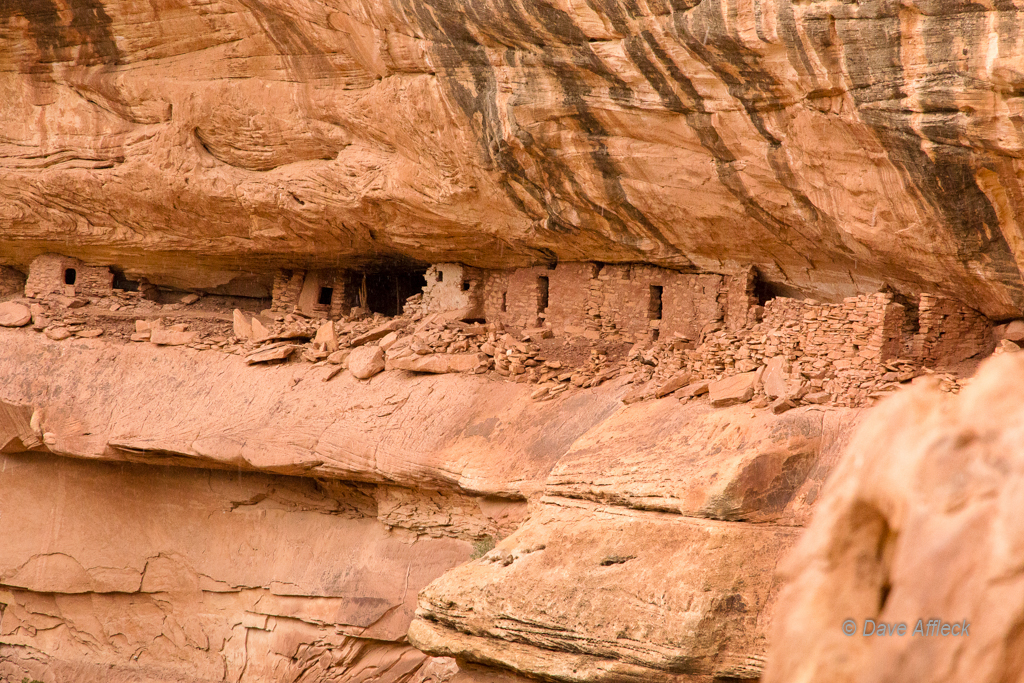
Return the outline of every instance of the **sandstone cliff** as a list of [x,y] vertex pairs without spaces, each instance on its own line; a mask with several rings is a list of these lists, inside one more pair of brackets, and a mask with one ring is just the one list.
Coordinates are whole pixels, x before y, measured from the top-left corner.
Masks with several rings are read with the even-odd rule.
[[539,403],[530,400],[531,386],[470,375],[417,375],[391,370],[362,383],[348,373],[323,383],[328,367],[297,363],[262,368],[219,352],[85,339],[58,341],[28,330],[1,330],[0,507],[4,542],[0,547],[0,675],[58,681],[379,681],[383,683],[502,681],[523,676],[569,681],[650,680],[697,683],[720,677],[755,679],[762,669],[776,593],[775,563],[796,537],[859,412],[811,405],[777,416],[744,405],[717,411],[703,401],[681,402],[673,397],[625,406],[620,399],[629,387],[615,381]]
[[209,288],[278,265],[352,264],[384,258],[497,266],[566,260],[635,261],[720,272],[754,264],[775,284],[829,299],[872,291],[887,282],[905,291],[940,290],[998,319],[1017,315],[1024,301],[1020,171],[1021,15],[1017,7],[934,2],[745,0],[546,2],[395,0],[391,2],[239,0],[145,4],[108,0],[7,0],[0,9],[0,259],[24,267],[33,255],[62,246],[96,263],[113,264],[158,282]]

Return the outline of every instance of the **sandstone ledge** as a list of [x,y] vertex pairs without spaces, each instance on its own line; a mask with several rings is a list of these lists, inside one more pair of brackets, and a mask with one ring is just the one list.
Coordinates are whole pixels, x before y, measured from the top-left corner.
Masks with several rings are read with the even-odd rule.
[[[24,476],[6,479],[23,511],[0,514],[26,530],[23,540],[0,551],[0,587],[19,641],[0,654],[15,672],[32,672],[26,652],[65,650],[47,665],[77,671],[110,663],[139,674],[164,668],[193,675],[245,659],[248,674],[298,676],[293,667],[320,656],[324,679],[363,657],[423,670],[449,656],[491,668],[436,679],[468,682],[509,678],[494,668],[568,681],[611,681],[616,677],[700,683],[714,676],[757,677],[775,596],[774,565],[796,533],[859,412],[806,406],[779,417],[743,405],[718,411],[668,398],[626,406],[620,400],[627,387],[614,381],[541,403],[530,400],[531,387],[470,375],[426,376],[387,371],[363,382],[344,376],[322,383],[327,368],[301,364],[254,368],[240,357],[177,347],[113,344],[97,338],[55,343],[39,335],[0,330],[0,448]],[[210,614],[167,622],[199,642],[227,643],[244,631],[257,649],[242,656],[223,643],[193,656],[190,641],[173,639],[144,665],[130,664],[119,641],[97,633],[97,649],[89,652],[64,645],[63,625],[76,626],[88,613],[67,595],[87,597],[103,615],[123,612],[140,623],[129,640],[157,637],[147,588],[162,566],[169,609]],[[409,637],[437,660],[403,644],[416,590],[437,579],[423,594]],[[200,532],[175,506],[226,519]],[[44,527],[69,508],[77,511],[60,536],[48,536]],[[95,529],[112,529],[110,539],[151,538],[127,549],[96,538]],[[391,564],[373,574],[358,558],[384,552]],[[265,525],[268,518],[313,525],[301,533]],[[237,566],[225,559],[236,542],[251,546]],[[462,564],[488,540],[498,546],[470,564]],[[701,459],[688,442],[714,444]],[[405,682],[395,668],[381,683]],[[181,576],[198,576],[189,586],[174,584]],[[525,497],[535,506],[524,525]],[[286,552],[295,538],[306,550]],[[59,607],[41,607],[50,594]]]

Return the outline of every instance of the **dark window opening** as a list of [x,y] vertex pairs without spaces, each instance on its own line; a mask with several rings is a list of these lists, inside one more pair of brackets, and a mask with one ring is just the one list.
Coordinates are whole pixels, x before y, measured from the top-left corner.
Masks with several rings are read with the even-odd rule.
[[77,275],[76,269],[72,268],[67,268],[64,272],[64,283],[67,285],[73,285],[76,283]]
[[396,269],[365,273],[365,280],[360,275],[360,280],[365,283],[365,300],[367,308],[372,312],[390,316],[399,315],[407,299],[412,296],[421,292],[426,285],[425,270],[400,270]]
[[462,291],[469,291],[472,284],[468,281],[464,281],[462,284]]
[[439,270],[437,272],[436,281],[438,282],[442,282],[443,280],[443,271]]
[[545,276],[539,276],[537,284],[538,289],[537,296],[537,313],[543,313],[548,308],[549,302],[549,278]]
[[658,341],[659,339],[660,333],[660,329],[656,328],[652,330],[652,341]]
[[502,313],[507,312],[507,291],[502,291],[501,305],[500,309]]
[[762,306],[774,298],[786,296],[786,288],[767,281],[757,277],[754,284],[754,294],[757,300],[758,305]]
[[123,274],[125,273],[115,271],[112,285],[113,289],[128,292],[135,292],[139,290],[139,282],[137,281],[130,280]]
[[663,286],[650,285],[650,294],[648,312],[648,318],[652,320],[658,320],[662,319],[662,304]]
[[333,300],[334,291],[333,287],[321,287],[320,290],[318,300],[318,304],[324,306],[330,306]]

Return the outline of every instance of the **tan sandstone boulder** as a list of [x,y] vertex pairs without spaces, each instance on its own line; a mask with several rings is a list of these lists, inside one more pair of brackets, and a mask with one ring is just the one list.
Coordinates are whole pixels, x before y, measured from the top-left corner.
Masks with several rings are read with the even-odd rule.
[[[921,383],[888,399],[869,414],[832,476],[809,528],[782,568],[787,584],[780,597],[765,683],[899,683],[999,683],[1022,680],[1024,644],[1024,463],[1024,354],[1004,354],[985,363],[974,380],[957,396],[940,392],[935,381]],[[895,634],[878,636],[892,626]]]
[[29,324],[32,320],[31,310],[27,306],[14,302],[4,302],[0,304],[0,326],[7,327],[21,327]]
[[715,407],[725,407],[747,402],[753,397],[755,383],[757,379],[757,372],[749,372],[730,377],[711,383],[708,388],[710,397],[711,405]]
[[385,367],[384,351],[376,346],[361,346],[352,350],[347,359],[347,366],[352,375],[359,379],[367,379],[383,371]]

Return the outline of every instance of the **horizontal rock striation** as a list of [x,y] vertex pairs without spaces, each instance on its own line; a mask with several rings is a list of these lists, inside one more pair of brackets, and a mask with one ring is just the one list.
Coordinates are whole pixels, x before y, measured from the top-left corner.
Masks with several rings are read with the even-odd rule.
[[80,338],[57,341],[27,330],[0,330],[0,516],[5,540],[0,549],[0,677],[56,675],[67,681],[299,681],[364,680],[385,683],[514,683],[523,677],[573,681],[639,680],[705,683],[716,677],[754,679],[761,673],[777,587],[773,574],[778,556],[790,547],[859,412],[803,406],[778,417],[743,405],[721,411],[672,399],[625,405],[626,384],[616,380],[537,403],[531,386],[466,374],[422,375],[387,370],[362,383],[348,374],[321,381],[335,366],[298,363],[259,367],[217,351]]
[[34,255],[68,244],[89,263],[114,265],[154,280],[224,285],[244,273],[270,274],[275,266],[331,267],[396,258],[494,267],[571,260],[638,262],[724,273],[755,264],[771,281],[830,300],[873,291],[885,281],[909,294],[924,289],[952,295],[995,319],[1016,316],[1024,303],[1020,167],[1021,13],[1015,7],[984,7],[962,3],[812,2],[744,0],[551,2],[396,0],[390,3],[257,0],[141,5],[115,0],[73,0],[65,12],[51,4],[13,0],[0,9],[0,259],[23,268]]

